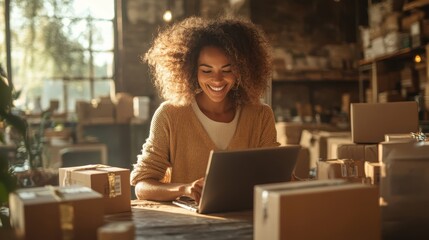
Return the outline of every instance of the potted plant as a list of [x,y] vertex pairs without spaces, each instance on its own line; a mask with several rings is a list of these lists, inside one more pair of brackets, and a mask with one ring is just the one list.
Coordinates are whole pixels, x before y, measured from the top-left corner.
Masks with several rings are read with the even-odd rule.
[[[16,179],[12,173],[10,172],[8,160],[4,155],[0,154],[0,221],[2,228],[8,228],[8,217],[7,210],[5,207],[8,201],[8,196],[10,192],[14,191],[17,187],[17,183]],[[0,120],[8,118],[8,121],[13,121],[9,114],[8,114],[12,106],[12,92],[4,72],[0,64]],[[23,122],[16,122],[17,126]]]
[[47,171],[43,169],[42,162],[43,134],[45,122],[50,118],[50,111],[43,112],[39,132],[35,134],[30,133],[29,125],[25,118],[18,113],[13,107],[13,100],[16,95],[9,83],[5,73],[0,64],[0,76],[1,80],[0,87],[0,118],[7,126],[11,127],[19,138],[16,143],[17,149],[17,157],[20,161],[16,163],[9,163],[12,173],[17,179],[18,187],[27,187],[48,185],[54,185],[57,183],[56,174],[51,171]]

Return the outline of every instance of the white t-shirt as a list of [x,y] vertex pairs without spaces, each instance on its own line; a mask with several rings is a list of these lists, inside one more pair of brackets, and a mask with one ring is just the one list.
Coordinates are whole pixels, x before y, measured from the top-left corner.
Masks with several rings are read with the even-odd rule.
[[198,118],[201,123],[211,139],[218,149],[224,150],[227,148],[235,132],[237,125],[240,110],[237,107],[236,113],[232,121],[228,123],[220,122],[215,121],[207,117],[200,109],[194,98],[192,102],[192,107]]

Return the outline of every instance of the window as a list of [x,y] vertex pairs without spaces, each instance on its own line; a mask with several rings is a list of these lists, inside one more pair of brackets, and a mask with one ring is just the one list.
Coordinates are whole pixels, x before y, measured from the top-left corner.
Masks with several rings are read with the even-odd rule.
[[[16,90],[21,91],[21,95],[14,105],[24,110],[32,112],[37,112],[43,109],[47,109],[51,100],[56,100],[60,102],[59,112],[73,113],[75,109],[75,102],[80,100],[89,101],[93,98],[110,95],[110,89],[113,84],[114,72],[114,0],[45,0],[39,1],[11,0],[10,10],[12,70],[13,83]],[[1,47],[0,58],[3,51]]]
[[5,2],[4,0],[0,0],[0,63],[5,71],[6,71],[6,50],[5,37],[6,39],[5,32],[5,27],[6,29],[5,22],[5,14],[4,10]]

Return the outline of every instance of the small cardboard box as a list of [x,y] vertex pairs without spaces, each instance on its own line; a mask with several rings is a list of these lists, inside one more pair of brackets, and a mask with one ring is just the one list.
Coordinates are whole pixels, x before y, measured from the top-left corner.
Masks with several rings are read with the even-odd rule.
[[319,161],[317,168],[317,179],[321,180],[330,179],[337,179],[342,178],[351,180],[351,178],[356,178],[360,179],[360,178],[364,177],[364,161],[360,160],[340,159],[331,159],[324,161]]
[[92,240],[97,238],[97,230],[103,223],[103,217],[104,211],[102,203],[102,196],[98,193],[86,187],[76,186],[71,187],[45,187],[22,189],[17,190],[9,195],[10,215],[11,224],[20,238],[29,240],[33,239],[37,240],[42,239],[73,239]]
[[346,138],[342,137],[334,137],[327,139],[327,159],[335,159],[339,158],[338,155],[337,151],[338,147],[344,144],[352,144],[351,137],[352,136],[350,136]]
[[409,133],[407,134],[386,134],[385,137],[385,142],[416,142],[416,139],[412,137],[413,136]]
[[301,139],[301,135],[303,127],[303,124],[297,123],[281,122],[277,122],[275,125],[277,132],[277,141],[283,145],[292,144],[299,144]]
[[108,214],[131,211],[131,189],[129,180],[130,178],[130,170],[122,168],[112,167],[104,165],[86,165],[86,166],[63,168],[59,168],[59,178],[60,186],[77,185],[86,186],[103,195],[105,209],[105,213]]
[[346,138],[350,138],[350,132],[338,132],[320,131],[316,131],[302,130],[302,136],[300,140],[300,145],[309,149],[310,153],[310,168],[315,168],[319,159],[326,160],[328,155],[328,139],[342,137]]
[[115,121],[115,106],[109,97],[102,97],[99,99],[93,99],[91,102],[91,106],[89,110],[89,115],[91,123],[114,123]]
[[418,125],[418,113],[417,102],[413,101],[408,102],[375,103],[351,103],[351,127],[352,139],[354,143],[378,143],[384,141],[385,134],[400,134],[404,133],[417,132],[419,128]]
[[375,185],[379,185],[380,179],[381,164],[378,162],[368,162],[366,161],[364,166],[365,170],[365,176],[371,179],[371,184]]
[[117,93],[116,96],[115,108],[116,112],[115,117],[116,115],[116,122],[119,123],[129,123],[131,119],[133,116],[133,97],[130,95],[126,93]]
[[378,161],[378,148],[377,144],[355,144],[351,143],[349,144],[342,144],[338,146],[337,151],[337,158],[340,159],[348,159],[365,161],[376,162]]
[[328,239],[332,240],[357,239],[381,239],[381,222],[378,189],[370,185],[351,183],[346,183],[342,180],[317,180],[311,181],[280,183],[261,185],[256,185],[254,193],[254,239],[271,240],[286,239],[290,240],[301,239]]

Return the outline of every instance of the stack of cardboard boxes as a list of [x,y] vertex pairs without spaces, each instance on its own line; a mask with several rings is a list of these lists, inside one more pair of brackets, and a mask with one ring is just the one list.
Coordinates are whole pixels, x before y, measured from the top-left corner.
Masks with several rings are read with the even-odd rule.
[[90,240],[97,239],[115,239],[111,236],[122,236],[119,238],[125,240],[134,239],[134,230],[133,226],[112,227],[107,230],[103,227],[105,214],[111,214],[131,211],[131,192],[129,179],[130,175],[129,169],[125,169],[101,165],[88,165],[79,167],[59,168],[60,187],[51,186],[18,190],[9,196],[11,223],[16,232],[17,236],[23,239],[86,239]]
[[133,115],[133,98],[131,95],[124,93],[117,93],[114,98],[108,97],[101,97],[97,99],[93,99],[91,102],[81,101],[76,102],[76,112],[79,122],[83,124],[98,124],[129,123]]
[[[411,239],[428,235],[429,211],[426,207],[429,203],[429,146],[428,142],[418,142],[411,132],[418,132],[418,115],[416,102],[393,102],[395,103],[363,104],[351,104],[351,142],[339,143],[337,154],[342,158],[334,159],[318,159],[317,164],[318,180],[261,185],[255,187],[255,203],[254,210],[255,224],[254,228],[255,239]],[[419,135],[420,140],[425,139]]]
[[[347,177],[370,178],[361,180],[364,182],[369,181],[375,184],[379,183],[380,164],[379,159],[378,144],[384,141],[386,134],[388,138],[400,135],[404,135],[411,136],[410,132],[418,132],[418,123],[417,102],[394,102],[390,103],[357,103],[351,104],[351,127],[352,143],[337,144],[337,160],[318,161],[318,177],[321,179]],[[344,175],[345,172],[340,170],[346,168],[346,163],[353,160],[357,172],[350,176]]]
[[369,27],[365,28],[361,28],[361,38],[364,50],[364,55],[365,59],[370,59],[392,53],[404,48],[411,47],[418,47],[422,45],[424,41],[429,38],[429,22],[423,10],[415,9],[412,11],[404,11],[403,5],[404,1],[392,0],[384,0],[369,5],[368,9]]

